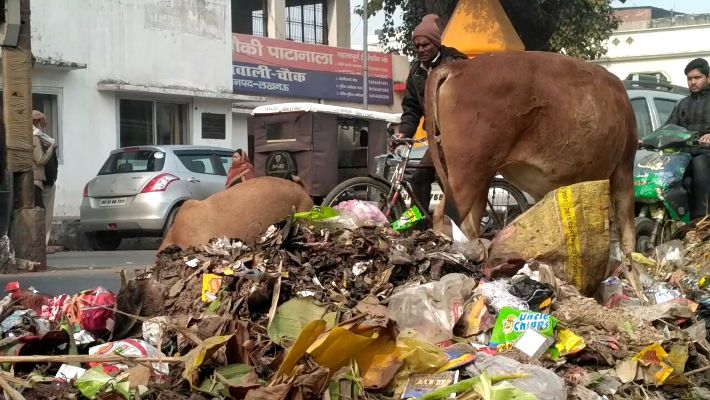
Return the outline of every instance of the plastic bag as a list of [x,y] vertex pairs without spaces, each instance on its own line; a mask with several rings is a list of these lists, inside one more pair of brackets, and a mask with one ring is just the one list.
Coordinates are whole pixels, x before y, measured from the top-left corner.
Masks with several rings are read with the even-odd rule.
[[316,206],[310,211],[295,213],[294,215],[294,219],[308,222],[310,224],[327,229],[354,229],[358,227],[355,214],[347,211],[338,210],[331,207],[324,207]]
[[77,379],[76,384],[77,389],[88,399],[93,399],[98,398],[100,394],[113,392],[118,393],[123,399],[131,399],[130,390],[130,385],[127,374],[114,378],[105,373],[99,368],[92,368],[84,373]]
[[[125,339],[120,341],[111,342],[89,348],[89,355],[109,355],[114,354],[130,358],[153,357],[159,357],[164,356],[158,349],[143,340],[135,339]],[[110,375],[114,375],[129,368],[126,364],[118,363],[106,363],[88,362],[91,368],[102,366],[104,372]],[[153,371],[153,375],[158,378],[163,378],[169,374],[169,369],[168,364],[164,363],[153,362],[151,364]]]
[[558,320],[550,315],[529,311],[523,311],[507,307],[503,307],[498,315],[488,347],[501,351],[509,349],[513,344],[517,340],[529,329],[534,330],[547,337],[554,337],[554,329]]
[[535,260],[550,265],[557,277],[577,287],[583,295],[591,296],[605,277],[610,255],[609,224],[609,180],[598,181],[585,182],[559,188],[547,194],[544,198],[498,233],[492,242],[485,270],[488,276],[499,275],[505,268],[524,260]]
[[481,282],[474,292],[474,296],[481,296],[485,297],[487,302],[493,307],[496,312],[500,312],[503,307],[511,307],[517,309],[527,310],[528,306],[526,302],[515,296],[510,293],[508,281],[504,280],[496,280],[498,281],[486,282]]
[[349,201],[344,201],[333,207],[341,212],[345,211],[353,215],[354,222],[359,226],[379,226],[386,225],[388,221],[386,217],[379,208],[375,205],[373,203],[359,200],[347,200]]
[[407,230],[413,227],[418,223],[424,219],[424,217],[420,210],[414,205],[413,207],[404,212],[400,218],[392,223],[392,229],[397,232],[402,232]]
[[517,361],[507,357],[499,355],[492,356],[479,351],[476,361],[473,364],[466,367],[466,371],[475,376],[479,375],[485,371],[490,375],[500,375],[521,372],[527,376],[522,378],[510,380],[509,383],[522,391],[534,394],[538,399],[553,400],[567,400],[567,392],[564,380],[551,371],[539,366],[527,364],[522,364]]
[[201,301],[204,302],[209,303],[217,300],[217,295],[222,287],[222,276],[213,274],[203,274],[201,296]]
[[555,295],[554,289],[549,285],[534,280],[528,276],[525,276],[510,285],[509,292],[513,295],[523,300],[527,304],[529,309],[533,311],[539,311],[550,306]]
[[101,287],[97,287],[80,293],[72,298],[67,308],[66,315],[69,321],[83,329],[95,335],[100,336],[108,331],[112,331],[114,326],[114,315],[113,308],[115,307],[116,299],[115,295],[111,292]]
[[684,268],[684,248],[683,243],[679,240],[673,240],[657,246],[654,250],[654,256],[661,270],[668,271],[672,271],[675,269],[680,269]]
[[145,321],[142,324],[142,335],[144,340],[150,344],[154,346],[159,346],[162,339],[164,335],[164,327],[167,322],[167,317],[162,316],[158,317],[155,317]]
[[608,305],[610,300],[616,296],[623,295],[624,291],[623,283],[621,279],[617,277],[611,276],[603,281],[600,285],[598,292],[598,297],[603,305]]
[[659,201],[658,192],[659,187],[663,193],[672,185],[681,181],[684,175],[691,158],[691,155],[687,153],[670,153],[654,152],[645,156],[635,163],[634,168],[634,194],[637,199],[653,201]]
[[462,274],[447,274],[439,281],[413,287],[401,291],[391,296],[388,308],[388,312],[391,319],[396,321],[400,329],[412,329],[419,333],[423,338],[434,343],[438,343],[452,338],[452,332],[454,327],[464,311],[465,304],[471,297],[475,284],[475,280]]
[[550,349],[549,353],[552,359],[556,361],[559,357],[580,352],[587,346],[584,339],[567,329],[560,329],[557,333],[557,338],[554,346]]
[[396,348],[399,350],[400,358],[406,362],[408,374],[427,373],[431,373],[437,370],[446,364],[448,360],[447,356],[441,348],[432,343],[421,339],[416,331],[410,330],[403,330],[396,339]]

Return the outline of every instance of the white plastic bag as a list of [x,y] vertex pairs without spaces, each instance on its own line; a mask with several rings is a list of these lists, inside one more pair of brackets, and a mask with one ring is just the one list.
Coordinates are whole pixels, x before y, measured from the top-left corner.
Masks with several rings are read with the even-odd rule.
[[348,200],[340,203],[334,207],[335,209],[349,213],[354,223],[358,226],[380,226],[388,224],[386,217],[378,207],[370,202],[358,200]]
[[527,364],[523,364],[513,359],[500,355],[493,356],[480,352],[478,352],[475,363],[466,367],[466,371],[475,376],[487,371],[489,375],[502,375],[520,372],[526,375],[523,378],[510,380],[511,384],[520,390],[534,394],[538,399],[555,400],[567,400],[567,391],[564,380],[558,376],[552,371],[539,366]]
[[463,315],[465,303],[472,297],[475,280],[462,274],[449,274],[442,277],[440,281],[417,286],[406,289],[393,295],[390,299],[388,310],[391,319],[395,320],[401,330],[411,329],[417,332],[425,339],[433,343],[439,343],[452,338],[452,331],[458,320]]

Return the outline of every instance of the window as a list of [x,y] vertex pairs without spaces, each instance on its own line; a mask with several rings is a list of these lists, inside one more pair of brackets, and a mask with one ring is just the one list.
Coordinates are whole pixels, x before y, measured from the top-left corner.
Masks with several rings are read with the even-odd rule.
[[108,159],[99,171],[99,175],[106,175],[123,173],[142,172],[156,172],[162,170],[165,162],[165,155],[163,152],[151,150],[126,150],[110,155]]
[[660,125],[664,125],[668,120],[673,110],[677,103],[677,101],[675,100],[659,98],[654,98],[654,103],[658,114]]
[[286,39],[305,43],[320,44],[327,44],[326,9],[326,4],[324,0],[286,0],[286,20],[287,32]]
[[226,176],[227,175],[226,171],[228,170],[223,167],[223,160],[211,152],[175,151],[176,154],[181,162],[189,171],[202,174]]
[[228,171],[231,167],[232,163],[232,154],[230,153],[217,153],[217,156],[221,164],[224,171]]
[[281,123],[270,123],[266,125],[266,139],[267,143],[274,143],[281,142],[296,141],[295,134],[293,131],[294,122],[283,122]]
[[202,113],[202,139],[226,139],[226,114]]
[[648,104],[645,98],[636,98],[631,100],[632,108],[633,108],[636,120],[638,134],[639,138],[643,138],[650,134],[653,129]]
[[368,164],[368,122],[364,120],[339,119],[338,125],[338,164],[339,168],[366,168]]
[[266,0],[232,0],[231,4],[232,12],[232,32],[264,37],[267,36],[267,25]]
[[148,145],[161,145],[180,144],[184,143],[186,134],[186,105],[151,101],[121,99],[119,105],[119,113],[120,147]]

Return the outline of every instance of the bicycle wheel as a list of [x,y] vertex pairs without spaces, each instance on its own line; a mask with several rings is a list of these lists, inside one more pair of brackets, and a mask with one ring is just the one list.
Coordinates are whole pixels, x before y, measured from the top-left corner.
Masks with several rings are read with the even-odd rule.
[[[370,202],[376,205],[383,212],[386,210],[388,201],[387,197],[390,191],[390,186],[382,181],[369,177],[355,177],[342,182],[333,189],[322,201],[322,205],[332,207],[343,201],[352,200],[358,200]],[[391,222],[399,218],[405,210],[404,202],[400,198],[392,209],[392,214],[387,218]]]
[[500,178],[494,178],[489,188],[486,211],[481,222],[480,236],[486,238],[490,238],[494,237],[496,233],[528,209],[530,206],[523,192],[505,180]]

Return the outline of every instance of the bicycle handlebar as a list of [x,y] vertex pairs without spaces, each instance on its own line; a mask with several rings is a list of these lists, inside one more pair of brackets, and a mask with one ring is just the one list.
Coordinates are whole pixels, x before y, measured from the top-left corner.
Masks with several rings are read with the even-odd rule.
[[404,138],[395,138],[391,137],[386,140],[389,142],[395,142],[410,143],[415,144],[428,142],[426,138],[422,139]]

